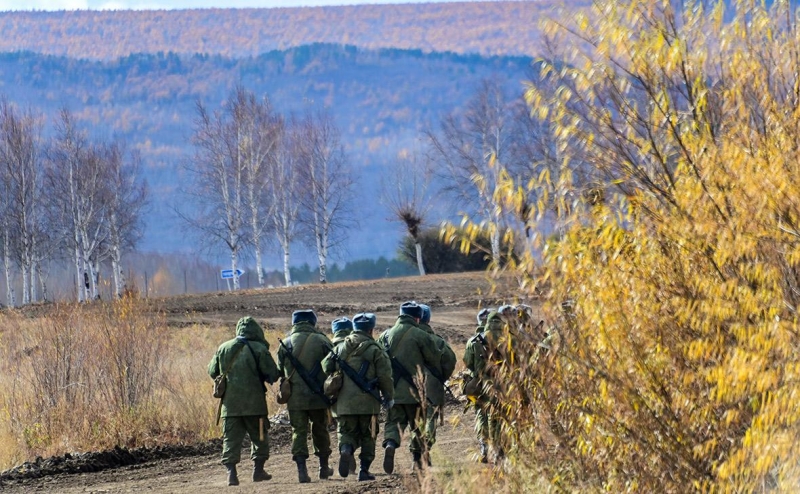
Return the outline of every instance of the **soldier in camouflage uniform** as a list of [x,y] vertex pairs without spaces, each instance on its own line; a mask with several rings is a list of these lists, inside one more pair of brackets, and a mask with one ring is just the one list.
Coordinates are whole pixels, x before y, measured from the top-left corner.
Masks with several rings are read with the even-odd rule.
[[[345,341],[346,337],[352,333],[353,329],[353,322],[345,316],[332,321],[331,326],[333,337],[332,345],[334,350]],[[335,402],[331,407],[331,413],[334,418],[338,418],[337,405]],[[357,465],[354,457],[350,465],[350,473],[355,474]],[[357,449],[360,445],[355,443],[354,447]],[[338,427],[338,419],[337,421],[337,429]]]
[[305,381],[288,356],[289,352],[301,365],[321,391],[324,378],[321,372],[321,362],[331,350],[331,341],[315,329],[317,318],[313,310],[298,310],[292,314],[292,329],[278,350],[278,371],[291,382],[291,395],[287,404],[292,432],[292,454],[298,470],[298,479],[300,483],[307,483],[311,481],[307,470],[306,461],[309,455],[307,442],[308,430],[310,421],[314,454],[320,458],[319,479],[326,479],[334,473],[328,464],[331,452],[330,445],[330,437],[327,429],[328,423],[328,405],[327,397],[314,391]]
[[435,338],[437,344],[437,348],[441,356],[441,362],[438,368],[425,367],[425,394],[428,399],[428,405],[426,414],[425,435],[426,444],[425,455],[426,462],[430,465],[429,451],[435,443],[436,439],[437,422],[442,415],[445,402],[445,383],[452,375],[455,369],[457,360],[456,356],[450,345],[440,336],[433,331],[430,325],[431,311],[429,305],[421,304],[423,314],[418,327]]
[[[498,311],[493,310],[487,314],[482,331],[478,333],[468,341],[463,360],[469,372],[471,378],[477,379],[478,384],[472,387],[476,390],[476,395],[467,397],[473,401],[476,411],[476,423],[475,427],[479,442],[480,450],[480,461],[484,463],[488,462],[489,444],[493,444],[496,455],[502,456],[502,448],[496,443],[499,436],[499,423],[493,416],[491,409],[491,379],[487,367],[495,365],[492,361],[498,356],[497,345],[504,337],[504,324]],[[481,323],[481,313],[477,318]]]
[[249,435],[251,442],[251,457],[254,462],[253,481],[257,482],[272,479],[264,469],[265,462],[269,457],[269,445],[267,431],[269,424],[264,382],[273,383],[278,379],[278,370],[272,357],[262,329],[258,323],[250,317],[243,317],[238,322],[236,328],[236,338],[223,343],[218,349],[208,366],[208,372],[212,379],[225,373],[227,386],[221,402],[221,417],[223,421],[223,445],[222,462],[228,470],[228,486],[239,485],[236,465],[240,462],[242,444],[245,434]]
[[421,404],[422,397],[414,382],[414,378],[428,366],[432,368],[439,368],[441,364],[441,357],[435,337],[427,333],[418,326],[422,316],[422,308],[415,302],[405,302],[400,309],[400,314],[394,326],[381,334],[378,341],[383,346],[390,358],[394,358],[392,370],[394,383],[394,406],[389,410],[384,435],[384,471],[391,474],[394,469],[394,459],[395,449],[401,445],[400,433],[408,426],[411,431],[412,436],[409,446],[414,462],[414,468],[420,468],[424,446],[421,429],[426,409],[426,404]]
[[[351,377],[344,373],[343,382],[336,404],[338,419],[337,431],[340,452],[339,473],[343,478],[348,476],[350,467],[353,463],[355,450],[361,446],[359,482],[376,479],[368,470],[375,457],[375,440],[378,433],[378,416],[381,404],[376,397],[360,387]],[[372,334],[376,321],[375,314],[363,313],[355,316],[353,320],[355,328],[352,334],[345,339],[344,343],[334,349],[335,355],[329,355],[323,362],[323,370],[329,375],[341,368],[340,359],[360,375],[375,390],[379,390],[382,399],[391,407],[394,390],[390,360],[381,346],[373,339]]]

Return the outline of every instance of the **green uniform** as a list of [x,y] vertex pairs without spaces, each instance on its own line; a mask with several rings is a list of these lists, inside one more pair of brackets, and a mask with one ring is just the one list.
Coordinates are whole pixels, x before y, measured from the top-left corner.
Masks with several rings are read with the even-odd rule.
[[[414,318],[404,314],[399,316],[394,326],[383,332],[379,338],[379,343],[393,355],[414,378],[418,372],[423,372],[426,365],[437,369],[441,364],[441,356],[436,338],[417,326]],[[423,452],[423,446],[419,424],[426,411],[425,407],[421,407],[418,394],[407,380],[398,376],[394,376],[394,395],[395,405],[389,410],[385,428],[383,447],[391,440],[399,447],[401,433],[407,426],[412,431],[412,438],[409,447],[412,452]]]
[[[360,446],[361,450],[359,458],[363,463],[370,464],[375,458],[375,438],[378,432],[378,422],[377,417],[380,412],[380,403],[368,393],[364,391],[345,373],[342,387],[337,400],[338,423],[337,430],[339,445],[349,445],[356,449]],[[360,331],[354,331],[333,351],[351,367],[358,372],[365,368],[364,377],[367,382],[376,382],[375,389],[379,390],[385,400],[392,400],[394,391],[390,360],[381,346],[367,333]],[[327,357],[323,362],[323,370],[328,374],[334,373],[339,366],[333,358]]]
[[270,352],[261,327],[251,317],[241,318],[235,331],[238,337],[221,344],[208,366],[208,374],[214,378],[227,371],[227,388],[222,399],[221,416],[223,420],[223,445],[222,464],[237,464],[240,460],[242,444],[245,434],[249,435],[252,444],[251,455],[253,459],[269,459],[269,448],[267,431],[269,424],[264,382],[273,383],[278,377],[278,370]]
[[[291,395],[287,404],[292,432],[292,451],[293,459],[309,457],[307,442],[310,422],[314,454],[322,458],[330,457],[330,436],[327,429],[328,423],[328,406],[323,397],[314,392],[310,388],[295,370],[287,355],[287,350],[281,345],[278,350],[278,371],[290,380],[292,389]],[[288,337],[283,340],[284,345],[289,348],[294,356],[306,370],[321,384],[324,380],[321,371],[320,363],[331,350],[331,342],[327,337],[318,332],[312,324],[304,321],[294,325]]]
[[499,348],[505,346],[505,339],[508,334],[498,313],[494,310],[488,317],[483,332],[475,335],[467,343],[463,360],[472,378],[477,376],[482,380],[481,387],[483,391],[476,401],[476,432],[480,441],[487,441],[495,442],[499,436],[500,425],[491,412],[490,407],[492,397],[486,393],[492,390],[491,375],[488,371],[488,367],[495,365],[495,361],[501,360],[502,356]]
[[[332,347],[334,351],[339,347],[352,332],[351,330],[343,329],[336,332],[332,341]],[[338,400],[330,407],[332,416],[334,417],[338,417]],[[323,371],[330,375],[330,372],[327,372],[323,365]]]
[[450,345],[440,336],[436,334],[428,324],[420,322],[419,327],[424,331],[434,337],[437,342],[437,347],[441,355],[441,363],[434,371],[439,377],[435,376],[430,367],[426,367],[425,373],[426,383],[426,398],[430,400],[427,407],[425,430],[425,437],[428,449],[435,445],[437,424],[445,402],[446,394],[444,381],[448,380],[454,372],[456,364],[456,356]]

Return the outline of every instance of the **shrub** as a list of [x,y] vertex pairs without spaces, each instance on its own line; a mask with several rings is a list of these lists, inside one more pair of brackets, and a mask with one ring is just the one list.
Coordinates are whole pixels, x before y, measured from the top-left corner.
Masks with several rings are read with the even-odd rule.
[[523,330],[516,337],[516,346],[498,372],[505,376],[495,411],[504,420],[503,437],[511,454],[513,478],[520,479],[540,470],[559,488],[649,492],[795,490],[800,476],[800,376],[797,307],[800,300],[800,146],[799,58],[795,50],[800,34],[790,2],[776,2],[768,9],[758,2],[602,1],[595,2],[591,14],[575,16],[570,31],[579,37],[557,64],[543,63],[542,80],[533,82],[526,96],[535,111],[549,123],[558,154],[537,177],[510,178],[495,191],[511,210],[523,211],[521,200],[536,197],[538,206],[527,211],[526,225],[534,228],[542,217],[554,217],[559,231],[547,241],[530,241],[523,256],[508,268],[533,281],[524,290],[546,289],[545,310],[559,341],[543,359]]

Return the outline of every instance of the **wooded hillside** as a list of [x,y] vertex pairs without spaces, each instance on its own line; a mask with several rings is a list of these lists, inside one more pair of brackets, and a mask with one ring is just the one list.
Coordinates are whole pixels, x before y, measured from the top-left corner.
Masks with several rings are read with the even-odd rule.
[[[476,53],[486,55],[537,55],[540,47],[541,19],[553,14],[562,2],[555,0],[522,2],[481,2],[257,9],[219,9],[150,11],[0,12],[0,52],[24,50],[80,58],[109,60],[135,53],[173,52],[183,54],[219,54],[228,57],[255,56],[268,51],[294,47],[317,42],[343,44],[372,49],[385,48],[419,49],[426,52]],[[587,0],[570,1],[570,8],[577,8],[590,4]]]

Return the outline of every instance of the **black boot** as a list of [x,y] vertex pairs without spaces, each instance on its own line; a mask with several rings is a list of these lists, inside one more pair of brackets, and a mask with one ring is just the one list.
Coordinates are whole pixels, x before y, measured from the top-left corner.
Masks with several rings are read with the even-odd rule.
[[333,469],[329,467],[329,456],[320,456],[319,461],[320,461],[319,472],[319,479],[327,479],[333,475]]
[[228,474],[228,486],[238,486],[239,482],[237,473],[236,464],[225,464]]
[[298,479],[299,483],[310,483],[311,479],[308,473],[306,463],[306,458],[295,457],[294,461],[295,461],[297,465],[298,475]]
[[340,445],[340,458],[338,468],[339,475],[344,478],[348,476],[350,472],[350,466],[354,461],[354,449],[352,445],[346,444]]
[[265,471],[264,466],[267,459],[261,458],[255,458],[254,461],[253,475],[252,478],[253,482],[267,481],[271,480],[272,476]]
[[383,465],[384,471],[388,474],[393,473],[394,467],[394,462],[395,450],[397,445],[393,440],[388,440],[385,448],[385,452]]
[[370,481],[375,480],[375,476],[370,473],[369,469],[371,462],[367,462],[362,460],[359,474],[358,481]]
[[421,471],[423,466],[422,463],[422,452],[417,451],[413,451],[412,453],[413,459],[413,464],[412,471],[416,472],[417,471]]
[[484,464],[488,463],[488,454],[489,450],[488,446],[485,442],[481,440],[479,444],[480,452],[480,457],[479,459],[480,463],[484,463]]

